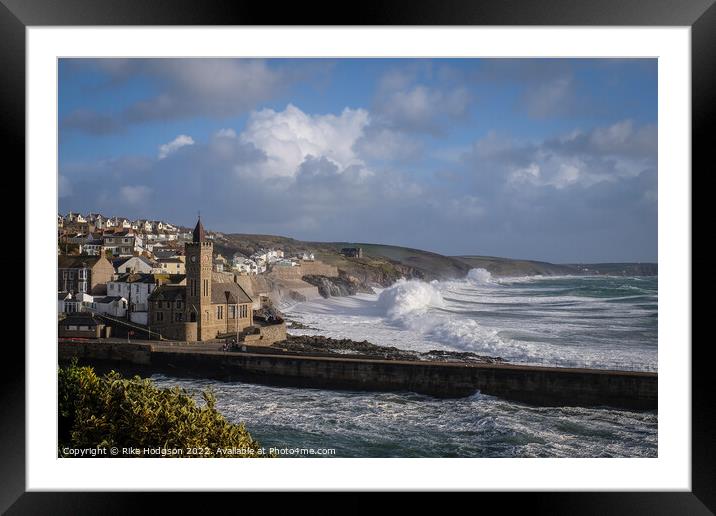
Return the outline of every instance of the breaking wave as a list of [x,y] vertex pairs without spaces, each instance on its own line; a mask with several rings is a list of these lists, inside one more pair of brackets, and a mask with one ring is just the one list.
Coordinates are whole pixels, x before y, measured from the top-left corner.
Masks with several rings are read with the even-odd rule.
[[376,344],[420,351],[439,349],[470,352],[501,357],[510,362],[549,365],[646,370],[655,370],[657,365],[658,307],[657,278],[637,281],[633,278],[583,277],[531,277],[528,282],[494,277],[485,269],[472,269],[463,279],[443,281],[400,280],[375,295],[368,294],[303,303],[288,311],[301,313],[303,324],[317,328],[326,336],[370,341]]
[[495,283],[490,272],[483,268],[478,268],[474,269],[471,269],[466,276],[466,280],[471,283],[477,285],[493,284]]
[[382,291],[378,297],[377,304],[382,310],[387,320],[393,325],[416,332],[432,340],[450,345],[451,347],[466,351],[482,351],[497,352],[502,349],[506,343],[497,335],[497,331],[486,329],[473,319],[455,318],[455,314],[448,309],[449,305],[443,296],[443,292],[449,293],[456,285],[466,285],[473,288],[482,285],[495,285],[490,273],[484,269],[472,269],[463,280],[442,282],[436,281],[426,282],[419,280],[408,280],[402,279]]
[[380,294],[377,301],[378,306],[384,309],[388,318],[392,320],[399,320],[409,314],[413,314],[417,312],[423,312],[430,307],[445,307],[445,302],[438,288],[438,281],[428,283],[418,280],[410,280],[400,279],[391,286],[383,290]]

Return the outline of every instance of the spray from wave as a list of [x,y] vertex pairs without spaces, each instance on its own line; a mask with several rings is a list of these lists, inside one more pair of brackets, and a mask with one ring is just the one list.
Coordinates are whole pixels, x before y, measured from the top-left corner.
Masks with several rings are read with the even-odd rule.
[[495,283],[490,272],[483,268],[470,269],[465,279],[470,283],[476,285],[482,285],[493,284]]
[[384,309],[388,318],[395,321],[404,318],[406,315],[418,312],[424,312],[430,307],[445,307],[445,302],[439,290],[437,281],[426,283],[419,280],[410,280],[400,279],[391,286],[383,290],[380,294],[377,301],[378,306]]
[[657,279],[645,280],[636,285],[645,292],[634,291],[633,278],[567,277],[494,278],[485,269],[474,269],[461,279],[441,281],[400,280],[377,295],[366,295],[312,303],[306,321],[337,338],[367,339],[377,344],[417,350],[446,349],[502,357],[510,362],[565,366],[654,369],[656,364]]
[[433,281],[428,283],[418,280],[409,280],[401,279],[380,293],[376,304],[384,311],[386,318],[391,324],[420,333],[434,340],[462,350],[496,352],[506,344],[499,338],[496,331],[487,330],[474,320],[462,318],[456,319],[453,313],[433,309],[446,309],[447,305],[442,293],[447,292],[457,284],[468,285],[473,288],[495,284],[490,273],[484,269],[472,269],[464,279],[456,281]]

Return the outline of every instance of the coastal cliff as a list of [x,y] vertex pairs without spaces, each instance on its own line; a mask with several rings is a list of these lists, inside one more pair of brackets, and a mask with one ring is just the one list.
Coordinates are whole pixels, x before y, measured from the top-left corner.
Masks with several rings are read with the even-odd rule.
[[339,277],[330,277],[319,275],[306,275],[302,277],[302,280],[317,287],[320,295],[325,298],[331,297],[350,296],[359,293],[374,293],[373,289],[369,285],[355,277],[347,274],[343,271],[339,271]]
[[[248,255],[260,249],[281,249],[287,254],[311,253],[323,263],[334,267],[347,278],[355,278],[363,288],[391,286],[399,278],[420,279],[425,281],[464,278],[470,269],[483,268],[495,277],[515,276],[596,275],[639,276],[658,275],[658,265],[654,263],[605,263],[557,264],[541,261],[475,255],[465,256],[447,256],[423,250],[389,245],[349,242],[309,242],[280,236],[241,234],[224,234],[215,239],[215,249],[226,257],[237,253]],[[330,277],[328,282],[316,278],[306,282],[331,295],[343,295],[352,289],[347,282]],[[341,251],[345,248],[361,248],[362,256],[345,256]],[[309,274],[310,277],[324,274]]]

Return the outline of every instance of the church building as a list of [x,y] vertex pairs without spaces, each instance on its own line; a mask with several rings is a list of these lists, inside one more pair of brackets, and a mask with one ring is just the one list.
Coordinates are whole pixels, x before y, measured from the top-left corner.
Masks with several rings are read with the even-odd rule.
[[213,244],[207,237],[200,218],[193,232],[192,242],[185,244],[186,268],[186,285],[161,285],[155,289],[149,298],[149,330],[154,333],[159,333],[163,338],[186,341],[208,341],[227,334],[237,334],[246,328],[253,325],[252,299],[241,286],[232,280],[227,280],[227,275],[213,271]]

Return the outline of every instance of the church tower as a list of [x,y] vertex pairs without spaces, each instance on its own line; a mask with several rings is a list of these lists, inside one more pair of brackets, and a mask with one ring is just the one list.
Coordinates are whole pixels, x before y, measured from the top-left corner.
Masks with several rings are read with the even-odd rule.
[[207,329],[211,327],[213,314],[211,308],[211,301],[213,245],[206,237],[200,217],[193,232],[193,242],[185,244],[186,266],[186,279],[187,291],[186,295],[187,305],[186,321],[197,322],[197,340],[201,341],[210,338]]

